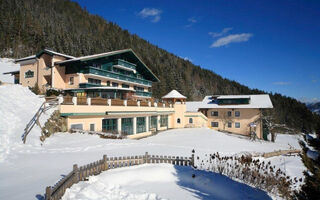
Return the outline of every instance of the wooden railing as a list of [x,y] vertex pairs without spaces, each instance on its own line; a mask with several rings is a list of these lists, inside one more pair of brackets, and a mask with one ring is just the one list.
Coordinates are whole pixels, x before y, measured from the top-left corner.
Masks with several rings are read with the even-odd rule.
[[191,157],[173,156],[165,156],[149,155],[146,151],[145,155],[136,156],[118,157],[107,157],[105,154],[102,159],[87,165],[81,166],[79,169],[77,164],[73,165],[73,170],[54,185],[53,187],[49,186],[46,189],[45,200],[56,200],[61,199],[65,192],[67,188],[70,188],[74,184],[78,183],[80,181],[86,181],[88,177],[93,175],[97,175],[106,170],[118,168],[122,167],[126,167],[148,163],[167,163],[175,165],[184,166],[190,166],[194,167],[194,153]]
[[127,100],[127,106],[138,106],[137,101],[131,100]]
[[42,114],[43,113],[47,110],[58,105],[59,104],[58,99],[53,99],[43,102],[35,114],[26,126],[22,135],[21,138],[24,144],[26,143],[26,140],[28,135],[36,123],[41,129],[42,129],[41,125],[39,121],[40,118]]
[[91,101],[91,105],[107,105],[107,99],[99,97],[95,98],[92,98]]
[[124,101],[119,99],[111,99],[111,105],[114,106],[124,106]]
[[149,105],[149,103],[144,101],[141,101],[140,104],[140,106],[148,107]]
[[77,105],[87,105],[87,98],[85,97],[77,97]]

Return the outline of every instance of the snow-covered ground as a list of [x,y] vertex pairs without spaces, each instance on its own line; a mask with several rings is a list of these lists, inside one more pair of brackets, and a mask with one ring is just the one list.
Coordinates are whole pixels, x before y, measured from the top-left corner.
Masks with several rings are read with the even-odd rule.
[[[195,170],[189,167],[175,166],[168,164],[146,164],[138,166],[129,167],[111,170],[104,172],[98,176],[91,176],[87,182],[81,182],[71,187],[66,193],[62,199],[64,200],[95,199],[113,200],[116,199],[130,199],[134,200],[139,199],[149,200],[172,199],[186,199],[190,200],[203,199],[228,199],[232,200],[237,199],[253,199],[262,200],[271,198],[265,192],[251,187],[245,184],[239,183],[219,174],[199,170]],[[194,173],[195,177],[191,177]]]
[[20,66],[19,64],[15,64],[13,61],[13,59],[5,58],[0,58],[0,81],[8,83],[14,83],[14,77],[9,74],[5,75],[2,73],[13,71],[19,70]]
[[[196,156],[202,157],[209,153],[219,152],[223,155],[231,155],[248,152],[268,152],[281,149],[300,148],[298,144],[298,136],[290,135],[278,135],[276,142],[252,141],[218,132],[207,128],[175,129],[162,132],[155,136],[138,140],[125,139],[121,140],[102,139],[97,136],[84,134],[57,133],[41,144],[39,140],[40,130],[37,126],[28,136],[26,145],[22,144],[21,137],[24,128],[43,101],[27,89],[16,85],[0,86],[0,147],[0,199],[42,199],[46,186],[54,185],[60,178],[71,171],[73,164],[84,165],[102,158],[104,154],[111,156],[122,156],[141,155],[147,152],[158,155],[190,156],[193,148],[196,152]],[[123,195],[124,199],[158,199],[162,198],[177,199],[197,199],[197,194],[205,199],[203,195],[207,192],[205,186],[198,188],[192,184],[188,178],[190,173],[195,173],[188,169],[164,165],[154,166],[145,165],[132,168],[112,170],[105,172],[98,177],[93,177],[89,181],[102,180],[97,185],[95,190],[90,191],[91,186],[86,183],[76,184],[64,199],[88,199],[80,195],[90,194],[99,196],[104,189],[112,195]],[[304,167],[298,156],[292,157],[281,156],[267,159],[291,176],[301,178]],[[132,183],[135,173],[141,173],[142,169],[151,173],[164,173],[168,180],[167,184],[177,189],[173,191],[182,196],[177,198],[167,195],[166,191],[160,192],[163,182],[148,182],[147,177],[140,177],[140,181]],[[216,175],[197,171],[199,179],[208,177],[215,188],[222,178]],[[126,180],[116,179],[114,183],[104,180],[104,176],[123,177],[128,173],[133,175]],[[82,192],[88,189],[88,193],[75,193],[80,187]],[[233,194],[242,197],[248,193]],[[48,114],[43,117],[42,122],[50,116]],[[217,195],[213,189],[209,194]],[[135,189],[134,184],[142,186]],[[230,180],[230,185],[240,183],[235,183]],[[144,185],[148,185],[144,191]],[[245,187],[240,184],[239,187]]]

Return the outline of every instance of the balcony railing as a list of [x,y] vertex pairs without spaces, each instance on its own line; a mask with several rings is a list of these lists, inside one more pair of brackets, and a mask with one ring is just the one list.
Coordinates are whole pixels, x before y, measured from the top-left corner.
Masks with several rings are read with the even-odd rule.
[[131,82],[148,86],[152,86],[152,82],[147,80],[136,78],[125,75],[112,72],[99,69],[92,67],[87,67],[83,69],[82,68],[81,73],[88,74],[93,74],[102,76],[110,78],[118,79],[119,80]]
[[114,64],[112,65],[117,65],[122,66],[128,68],[132,70],[136,70],[136,65],[132,63],[119,59],[118,59],[112,63]]
[[135,91],[136,95],[139,96],[152,97],[152,93],[150,92],[139,91]]
[[103,85],[99,84],[87,83],[80,83],[79,86],[79,88],[83,88],[98,87],[102,87],[106,85]]

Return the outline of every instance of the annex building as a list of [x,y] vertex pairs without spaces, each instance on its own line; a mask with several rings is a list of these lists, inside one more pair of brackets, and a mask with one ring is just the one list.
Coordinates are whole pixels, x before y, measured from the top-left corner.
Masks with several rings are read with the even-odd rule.
[[75,57],[44,49],[38,54],[14,60],[20,65],[20,70],[5,73],[14,76],[15,83],[30,87],[37,85],[43,94],[48,88],[63,91],[64,96],[59,98],[60,103],[59,108],[62,117],[67,118],[68,129],[81,129],[91,131],[99,131],[125,134],[132,138],[144,137],[158,131],[175,128],[198,127],[211,127],[215,129],[244,135],[248,135],[254,131],[258,138],[263,138],[263,124],[260,117],[262,109],[272,108],[272,104],[268,95],[215,95],[205,97],[203,101],[195,102],[186,102],[187,98],[174,89],[159,100],[153,99],[151,91],[152,83],[160,81],[156,76],[131,49],[127,49],[80,57]]

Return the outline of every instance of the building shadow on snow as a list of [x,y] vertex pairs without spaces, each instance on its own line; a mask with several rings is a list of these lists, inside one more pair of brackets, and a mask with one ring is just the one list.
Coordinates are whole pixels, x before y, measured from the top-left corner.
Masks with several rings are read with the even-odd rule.
[[[207,172],[203,170],[195,170],[190,167],[179,166],[175,166],[176,175],[178,179],[177,185],[178,185],[193,194],[197,199],[208,200],[223,200],[221,199],[230,200],[250,199],[253,200],[271,200],[271,197],[264,191],[239,182],[235,181],[231,179],[226,176],[216,173],[211,172]],[[192,178],[193,173],[196,177]]]

